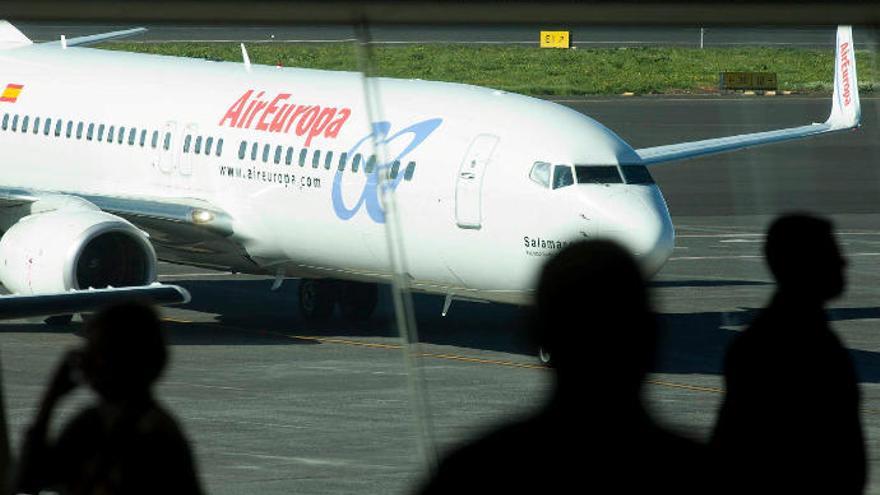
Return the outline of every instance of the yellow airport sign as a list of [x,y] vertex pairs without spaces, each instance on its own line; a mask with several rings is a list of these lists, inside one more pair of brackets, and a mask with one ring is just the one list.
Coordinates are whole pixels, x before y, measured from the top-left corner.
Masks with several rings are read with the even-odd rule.
[[778,86],[777,77],[776,73],[766,72],[721,72],[719,76],[719,85],[721,90],[776,90]]
[[540,31],[540,48],[562,48],[566,49],[570,48],[570,31]]

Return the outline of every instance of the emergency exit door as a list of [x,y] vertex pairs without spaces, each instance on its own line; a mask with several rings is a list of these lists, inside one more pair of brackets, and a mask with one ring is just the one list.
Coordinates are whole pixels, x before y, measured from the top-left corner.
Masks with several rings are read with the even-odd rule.
[[480,229],[482,225],[482,192],[484,177],[499,139],[496,135],[480,134],[471,143],[459,169],[456,186],[456,219],[458,227],[468,229]]

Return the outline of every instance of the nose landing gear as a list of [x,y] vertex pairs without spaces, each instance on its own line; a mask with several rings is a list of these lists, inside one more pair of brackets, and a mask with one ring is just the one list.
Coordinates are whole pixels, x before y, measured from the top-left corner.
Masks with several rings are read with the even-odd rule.
[[350,321],[363,321],[369,319],[375,310],[378,300],[378,286],[375,284],[323,279],[314,280],[310,279],[305,279],[300,282],[299,293],[299,300],[300,312],[306,320],[315,322],[328,320],[332,315],[334,308],[338,304],[343,318]]

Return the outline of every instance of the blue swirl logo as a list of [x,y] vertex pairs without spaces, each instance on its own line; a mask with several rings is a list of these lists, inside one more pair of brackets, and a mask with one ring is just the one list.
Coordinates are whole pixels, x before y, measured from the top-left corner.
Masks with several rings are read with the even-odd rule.
[[[365,207],[368,214],[375,223],[385,223],[385,216],[381,204],[379,184],[379,174],[385,172],[396,160],[402,160],[415,149],[442,124],[442,118],[434,118],[414,124],[391,135],[391,124],[386,121],[372,123],[372,132],[357,142],[348,152],[348,156],[352,157],[365,143],[369,143],[374,136],[378,148],[387,146],[398,139],[410,139],[409,143],[397,155],[390,159],[386,163],[380,164],[368,175],[364,188],[358,200],[353,207],[349,208],[345,203],[342,192],[342,186],[344,171],[337,171],[333,182],[331,198],[335,214],[342,220],[347,221],[356,215],[361,208]],[[401,171],[396,178],[384,181],[383,187],[396,190],[404,175]],[[368,156],[372,153],[364,153]]]

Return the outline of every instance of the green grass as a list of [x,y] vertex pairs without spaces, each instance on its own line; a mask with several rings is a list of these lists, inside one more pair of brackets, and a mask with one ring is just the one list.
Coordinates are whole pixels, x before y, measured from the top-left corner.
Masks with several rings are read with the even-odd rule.
[[[633,93],[642,94],[701,93],[717,91],[719,71],[768,71],[777,73],[779,89],[800,92],[830,91],[833,72],[833,53],[831,47],[826,50],[778,48],[624,48],[555,50],[518,46],[405,45],[401,46],[380,46],[372,49],[377,75],[402,78],[415,78],[468,83],[532,95],[584,95]],[[359,70],[356,46],[349,43],[327,44],[248,44],[252,63],[336,70]],[[170,43],[166,44],[108,43],[101,48],[229,61],[241,61],[240,47],[233,43]],[[857,51],[858,73],[861,91],[873,91],[877,86],[877,56],[870,51]]]

